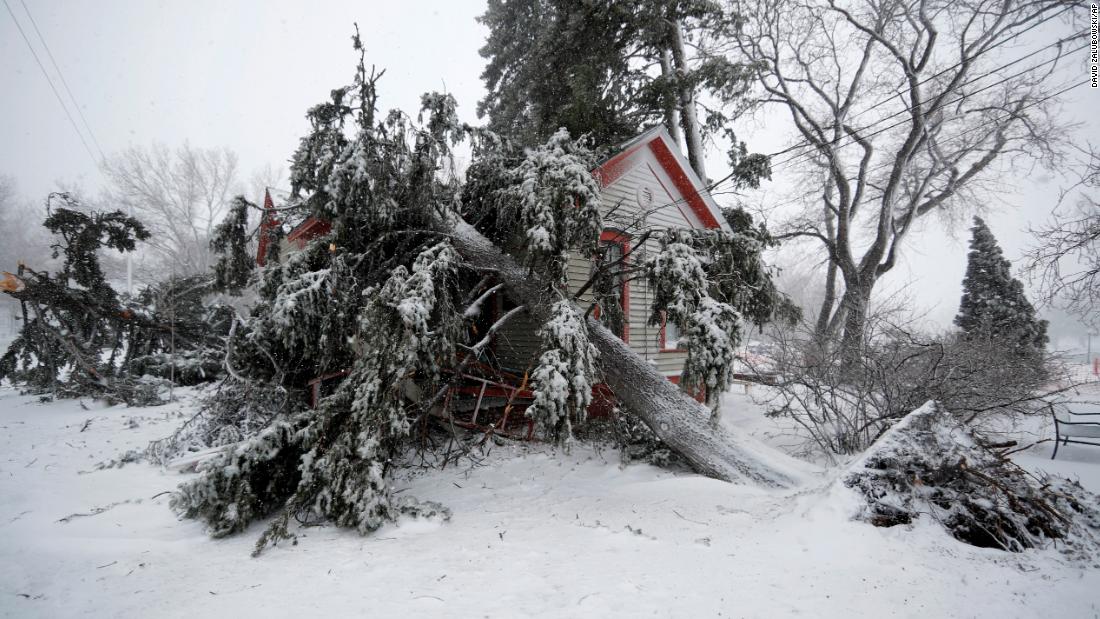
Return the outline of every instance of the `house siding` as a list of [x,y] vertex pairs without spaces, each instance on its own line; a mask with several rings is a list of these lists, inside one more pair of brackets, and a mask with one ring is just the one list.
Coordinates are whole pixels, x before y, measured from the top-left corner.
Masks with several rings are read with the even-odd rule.
[[[629,169],[602,190],[601,199],[605,229],[621,231],[630,237],[648,229],[703,228],[703,224],[687,205],[653,154],[647,148],[637,154]],[[645,279],[635,279],[629,282],[628,343],[632,350],[649,361],[664,375],[679,376],[687,356],[685,351],[661,351],[660,325],[649,325],[649,319],[653,296]],[[521,370],[530,366],[537,360],[541,344],[537,331],[540,326],[523,314],[501,328],[496,350],[498,358],[504,366]],[[566,269],[568,290],[576,294],[588,279],[591,271],[591,261],[586,257],[574,255],[570,259]],[[635,265],[660,248],[656,240],[648,239],[643,246],[634,250],[629,259]],[[592,294],[588,291],[578,299],[583,310],[592,302]],[[652,195],[652,206],[644,207],[639,204],[639,196]]]

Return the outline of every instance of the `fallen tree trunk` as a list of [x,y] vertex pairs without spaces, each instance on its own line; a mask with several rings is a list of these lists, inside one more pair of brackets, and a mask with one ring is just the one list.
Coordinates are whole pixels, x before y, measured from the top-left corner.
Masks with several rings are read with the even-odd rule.
[[[781,454],[749,438],[737,436],[720,426],[710,423],[710,413],[705,407],[682,391],[591,316],[587,322],[589,338],[601,355],[601,365],[606,382],[627,409],[647,424],[659,438],[688,461],[697,472],[710,477],[733,482],[750,482],[773,487],[787,487],[795,484],[800,475],[797,465]],[[526,304],[531,315],[541,324],[549,320],[552,302],[549,283],[519,264],[466,222],[458,219],[448,231],[456,248],[472,266],[494,272],[510,297],[519,304]]]

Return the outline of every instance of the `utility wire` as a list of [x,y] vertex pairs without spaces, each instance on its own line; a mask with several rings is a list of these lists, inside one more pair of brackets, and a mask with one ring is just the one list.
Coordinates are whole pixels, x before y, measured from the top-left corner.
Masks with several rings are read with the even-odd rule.
[[[1026,60],[1050,48],[1059,46],[1081,34],[1077,33],[1071,36],[1061,39],[959,84],[964,86],[989,77],[997,72]],[[715,189],[733,180],[734,171],[724,177],[708,184],[687,196],[653,207],[654,211],[685,203],[691,198],[703,192],[713,194]],[[1013,78],[1030,72],[1043,66],[1059,60],[1061,55],[1030,67],[1013,75],[947,102],[942,103],[940,107],[956,103],[964,98],[1001,84]],[[1068,9],[1063,10],[1045,18],[1023,31],[1001,41],[982,52],[987,52],[1016,38],[1063,13]],[[817,151],[797,154],[771,165],[772,172],[781,167],[788,167],[799,160],[812,158]],[[863,132],[910,110],[906,105],[905,109],[883,118],[879,119],[859,129]],[[786,149],[767,155],[770,158],[811,144],[803,139],[800,144],[796,144]],[[906,119],[869,134],[864,138],[870,138],[909,121]],[[892,95],[882,101],[865,109],[851,117],[853,119],[898,96]],[[923,84],[962,64],[958,63],[922,80],[919,84]],[[1045,101],[1068,90],[1064,90],[1027,105],[1023,109],[1031,107],[1036,103]],[[961,135],[972,132],[989,124],[983,123],[964,131]],[[842,136],[826,144],[836,144],[849,136]],[[842,148],[856,142],[852,140],[835,148]],[[1083,49],[1087,43],[1069,52],[1070,53]],[[784,203],[794,202],[790,200]]]
[[63,86],[78,114],[88,135],[100,156],[100,162],[104,161],[106,158],[102,149],[84,114],[80,105],[69,86],[65,77],[54,57],[34,18],[24,0],[19,0],[22,5],[39,40],[44,48],[51,63],[60,79]]
[[[974,77],[958,85],[958,87],[965,86],[986,78],[1002,70],[1031,58],[1051,47],[1060,46],[1065,42],[1073,39],[1076,35],[1057,41],[982,74]],[[1062,56],[1058,56],[1045,62],[1036,65],[993,84],[981,88],[976,91],[962,95],[951,101],[942,103],[941,107],[958,102],[977,93],[1034,70],[1046,64],[1057,61]],[[902,101],[903,108],[892,114],[877,120],[858,130],[864,131],[912,110]],[[816,151],[810,151],[791,156],[773,165],[773,169],[788,162],[808,155],[812,156]],[[776,154],[782,154],[798,148],[814,146],[804,139],[797,144]],[[824,144],[832,145],[850,136],[842,135]],[[872,106],[852,117],[853,119],[876,107]],[[907,119],[890,126],[889,129],[909,121]],[[877,105],[887,102],[894,97],[890,97]],[[1083,46],[1069,52],[1071,53],[1083,48]]]
[[[715,189],[732,181],[734,174],[730,174],[680,198],[651,208],[650,213],[685,203],[692,198],[705,192],[712,195]],[[1035,100],[1022,106],[1016,113],[1048,101],[1084,84],[1084,82],[1076,82],[1069,85],[1044,97]],[[1007,119],[1009,117],[1003,117],[982,122],[940,141],[946,143],[957,139],[993,124]],[[810,192],[794,198],[789,199],[772,206],[771,208],[778,208],[801,201],[815,192]],[[882,169],[887,163],[876,167],[876,169]],[[851,143],[840,145],[838,148],[850,145]],[[892,128],[888,127],[879,132]],[[874,134],[866,136],[871,138]]]
[[[685,196],[651,208],[649,212],[655,212],[666,208],[680,205],[705,192],[711,195],[722,185],[732,182],[736,172],[732,171],[720,179],[711,182]],[[958,86],[963,86],[988,77],[999,71],[1019,63],[1051,47],[1059,46],[1082,33],[1076,34],[1057,41],[966,81]],[[1046,17],[1022,31],[1004,39],[981,51],[978,55],[988,52],[1023,35],[1044,23],[1066,12],[1071,7],[1067,8]],[[974,92],[981,92],[1013,78],[1059,60],[1062,55],[1038,64],[993,84],[984,87]],[[773,173],[779,166],[786,167],[803,158],[811,158],[816,152],[811,152],[794,155],[771,166]],[[1058,96],[1079,85],[1074,84],[1053,94],[1024,105],[1020,110],[1029,108]],[[946,142],[987,126],[994,121],[986,121],[948,138]],[[910,110],[906,105],[904,110],[871,123],[859,131],[864,131]],[[923,84],[961,65],[961,61],[923,79],[919,84]],[[895,94],[865,109],[850,118],[856,118],[880,105],[888,102],[899,95]],[[769,158],[786,153],[801,147],[811,145],[804,139],[801,144],[796,144],[781,151],[768,155]],[[870,138],[908,121],[904,120],[865,136]],[[956,103],[966,96],[971,96],[976,93],[969,93],[949,102],[942,103],[941,106]],[[781,203],[785,205],[799,201],[807,196],[801,197]],[[854,141],[835,147],[838,149],[856,142]],[[835,143],[841,140],[834,140],[829,143]]]
[[[1010,113],[1004,117],[983,122],[942,140],[941,144],[959,139],[970,133],[977,131],[997,122],[1003,121],[1017,113],[1055,98],[1069,91],[1084,85],[1086,82],[1073,82],[1053,93],[1025,104],[1020,109]],[[816,191],[804,193],[791,199],[786,200],[769,207],[774,210],[792,204],[799,202],[816,194]],[[882,197],[881,193],[867,198],[862,202],[872,202]],[[884,163],[875,167],[871,172],[879,171],[892,164]]]
[[[961,94],[955,99],[941,103],[940,108],[959,102],[976,94],[1002,84],[1010,80],[1060,60],[1062,56],[1058,56],[1037,64],[968,93]],[[776,163],[772,164],[772,170],[788,167],[801,160],[812,158],[819,154],[815,149],[811,151],[791,156]],[[846,135],[825,143],[837,150],[858,142],[856,138]],[[906,118],[860,137],[865,140],[907,123],[911,120]],[[864,131],[902,114],[913,111],[907,105],[901,110],[859,129],[860,132]],[[976,78],[968,83],[988,77],[994,73],[990,72]],[[1086,43],[1069,52],[1072,53],[1085,48],[1088,44]],[[1022,59],[1018,59],[1005,66],[1018,63]],[[849,141],[841,143],[845,138]]]
[[58,101],[62,107],[73,129],[77,134],[87,153],[99,170],[99,163],[88,144],[63,99],[57,89],[26,34],[11,8],[7,0],[3,0],[5,5],[24,41]]

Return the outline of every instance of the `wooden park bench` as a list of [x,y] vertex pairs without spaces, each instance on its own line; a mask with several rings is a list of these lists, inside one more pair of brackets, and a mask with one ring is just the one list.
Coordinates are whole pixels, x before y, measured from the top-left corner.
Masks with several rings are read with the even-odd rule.
[[[1100,447],[1100,413],[1074,413],[1065,404],[1053,403],[1049,405],[1055,423],[1056,439],[1052,460],[1056,457],[1059,444],[1065,445],[1070,443],[1095,446]],[[1091,416],[1093,420],[1082,419]]]

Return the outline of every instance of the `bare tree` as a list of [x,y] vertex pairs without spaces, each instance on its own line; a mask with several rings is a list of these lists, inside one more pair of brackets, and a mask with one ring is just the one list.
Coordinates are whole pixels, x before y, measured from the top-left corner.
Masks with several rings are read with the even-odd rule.
[[819,345],[811,332],[798,329],[772,328],[774,368],[779,378],[767,398],[769,416],[788,419],[801,430],[794,433],[807,438],[806,452],[836,461],[835,456],[861,453],[899,421],[929,400],[935,400],[955,418],[992,439],[1006,440],[1007,421],[1027,415],[1047,415],[1045,404],[1077,386],[1056,359],[1049,356],[1031,358],[1004,354],[1004,345],[996,338],[967,338],[954,333],[928,334],[915,330],[907,307],[877,308],[868,315],[868,342],[859,360],[858,373],[843,365],[839,349],[825,347],[808,355],[806,350]]
[[[1094,193],[1100,185],[1100,153],[1093,151],[1082,151],[1089,155],[1077,182],[1069,191],[1063,193],[1062,199],[1049,222],[1033,232],[1038,243],[1026,253],[1026,270],[1038,278],[1046,301],[1060,304],[1092,326],[1100,326],[1100,205]],[[1071,206],[1062,208],[1070,197]]]
[[109,195],[115,205],[132,208],[134,215],[144,222],[152,234],[148,244],[162,265],[170,265],[176,275],[197,274],[208,270],[213,260],[209,247],[209,239],[214,227],[224,216],[229,199],[240,190],[237,155],[228,149],[204,149],[185,143],[175,149],[157,143],[149,147],[131,147],[107,159],[103,166],[111,184]]
[[[730,9],[746,18],[732,51],[755,60],[756,79],[767,104],[777,105],[789,113],[800,139],[786,158],[772,160],[774,172],[789,168],[805,178],[807,207],[788,235],[815,239],[828,257],[826,292],[817,321],[817,337],[823,341],[841,340],[842,360],[854,366],[866,341],[867,310],[876,282],[895,266],[902,246],[921,216],[979,204],[978,196],[1008,171],[1037,161],[1049,165],[1058,161],[1064,130],[1052,115],[1059,96],[1068,89],[1056,78],[1058,61],[1077,46],[1081,33],[1023,53],[1021,36],[1047,21],[1064,16],[1074,4],[1056,1],[976,0],[898,0],[842,2],[838,0],[733,0]],[[1007,50],[1020,57],[1005,64]]]
[[[265,191],[272,189],[277,190],[273,193],[284,194],[288,193],[287,191],[278,189],[285,178],[285,169],[280,166],[274,166],[268,163],[253,170],[248,182],[248,193],[246,197],[257,204],[262,204]],[[281,196],[276,200],[280,200]]]

